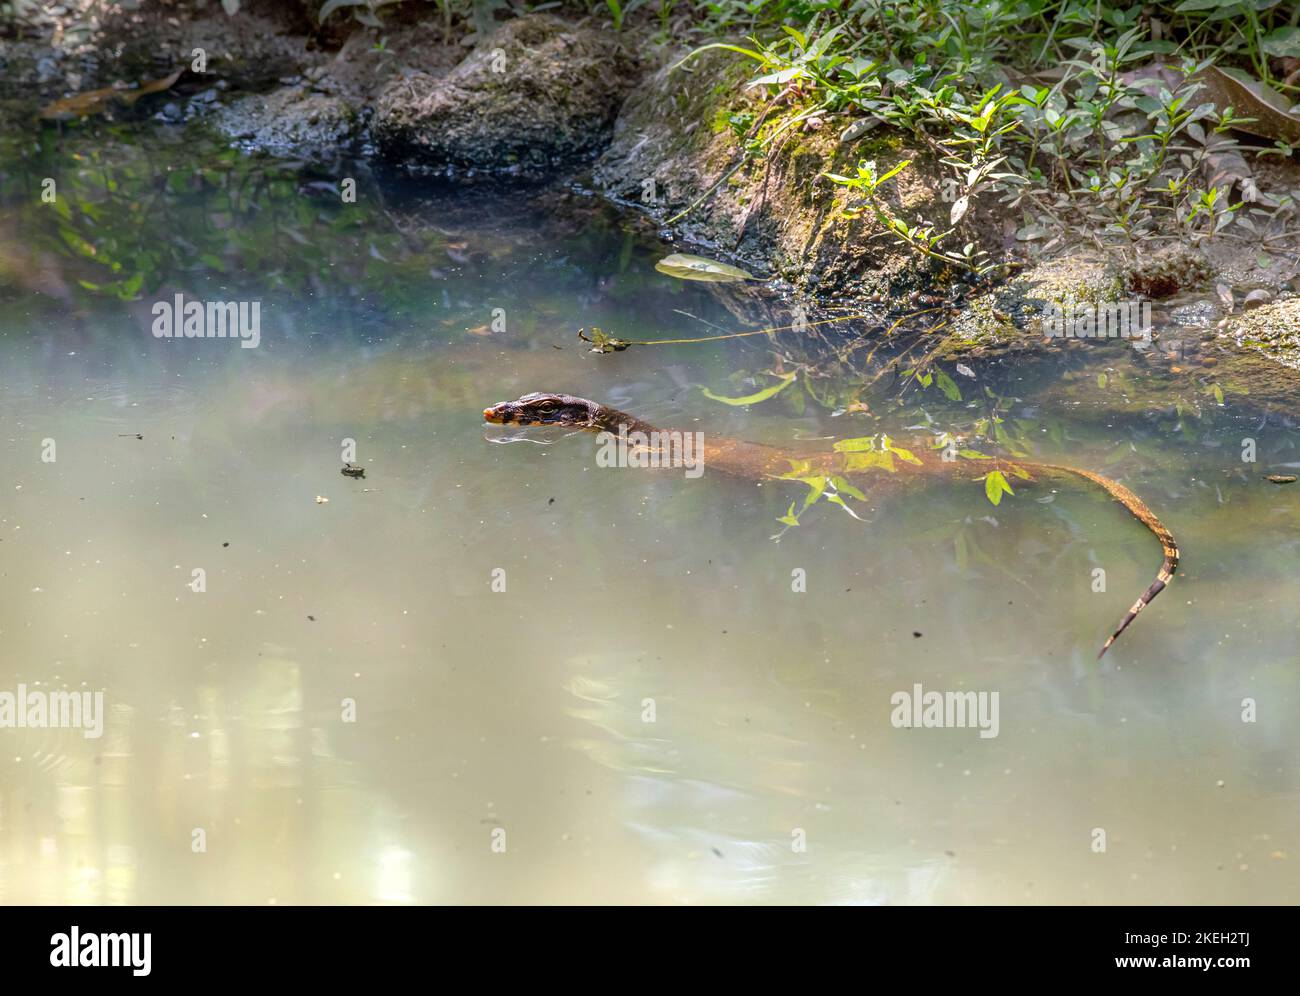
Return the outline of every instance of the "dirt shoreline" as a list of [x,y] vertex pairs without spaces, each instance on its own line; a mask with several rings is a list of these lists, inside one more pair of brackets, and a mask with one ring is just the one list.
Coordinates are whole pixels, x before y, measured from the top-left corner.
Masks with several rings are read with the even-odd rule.
[[[417,174],[561,184],[590,177],[594,191],[644,216],[675,246],[740,264],[815,307],[869,301],[920,303],[922,296],[950,293],[962,302],[936,351],[941,359],[972,362],[1053,347],[1043,333],[1043,317],[1053,305],[1095,305],[1137,298],[1170,309],[1205,303],[1183,330],[1179,353],[1193,343],[1285,408],[1300,392],[1300,236],[1258,247],[1223,235],[1203,247],[1190,247],[1169,231],[1139,249],[1106,249],[1076,241],[1036,260],[1015,242],[1016,219],[990,194],[975,200],[956,233],[994,258],[1009,260],[996,282],[978,285],[895,242],[825,173],[850,171],[859,159],[913,162],[885,194],[890,210],[899,217],[947,217],[943,178],[933,154],[887,126],[867,127],[840,116],[793,121],[786,108],[770,108],[741,86],[749,70],[743,59],[715,51],[673,68],[687,50],[660,51],[651,63],[633,51],[654,51],[633,26],[620,36],[605,28],[536,13],[501,23],[485,43],[470,48],[443,36],[439,21],[413,16],[386,24],[381,45],[376,30],[331,34],[311,25],[307,6],[252,3],[233,18],[212,9],[146,6],[97,20],[85,37],[36,26],[0,41],[0,120],[16,121],[41,103],[127,79],[144,79],[181,63],[172,53],[206,52],[206,73],[187,73],[175,90],[150,102],[144,111],[215,130],[245,150],[328,162],[347,154]],[[770,114],[788,114],[764,157],[746,156],[744,128]],[[1300,196],[1300,167],[1288,160],[1259,181]]]

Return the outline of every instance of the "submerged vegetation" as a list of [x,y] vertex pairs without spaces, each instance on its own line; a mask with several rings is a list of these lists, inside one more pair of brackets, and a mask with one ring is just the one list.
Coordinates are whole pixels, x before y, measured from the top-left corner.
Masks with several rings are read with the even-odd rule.
[[[487,0],[304,0],[313,42],[341,48],[355,31],[376,65],[398,67],[409,52],[390,50],[390,36],[444,47],[485,62],[493,37],[513,46],[519,18],[559,15],[564,23],[539,30],[549,45],[566,25],[618,35],[618,57],[678,89],[702,82],[711,99],[683,129],[727,143],[726,155],[688,161],[708,178],[655,218],[665,228],[704,211],[750,174],[735,245],[745,234],[755,201],[767,208],[770,172],[802,173],[770,214],[801,211],[855,222],[830,230],[833,238],[894,247],[920,274],[905,294],[822,306],[761,299],[763,283],[786,276],[780,265],[740,267],[711,257],[733,248],[718,239],[705,257],[679,251],[658,260],[656,274],[713,288],[737,322],[637,339],[598,316],[576,333],[597,353],[621,353],[631,346],[763,342],[765,354],[704,386],[703,397],[730,408],[764,404],[798,417],[810,406],[863,421],[918,410],[935,445],[962,460],[1033,453],[1021,420],[1011,417],[1022,386],[971,357],[988,342],[979,322],[1035,338],[1024,318],[990,291],[1017,266],[1091,245],[1103,259],[1132,258],[1139,247],[1240,242],[1287,252],[1300,189],[1256,183],[1255,168],[1291,160],[1300,135],[1300,10],[1271,1],[1188,0],[1132,6],[1041,0],[751,0],[597,0],[536,4]],[[121,148],[115,120],[75,121],[88,106],[144,117],[130,96],[149,93],[148,84],[135,90],[93,89],[57,101],[54,129],[96,130],[109,148],[78,152],[75,167],[60,163],[57,143],[14,147],[25,167],[0,184],[3,199],[33,204],[42,177],[57,176],[63,193],[37,237],[40,249],[73,259],[61,279],[65,296],[102,295],[127,306],[187,273],[219,281],[253,268],[288,292],[317,287],[322,267],[382,291],[390,308],[420,295],[425,278],[445,279],[445,263],[429,267],[428,254],[469,266],[458,236],[401,224],[383,203],[377,232],[371,204],[341,199],[337,163],[292,162],[246,169],[243,154],[216,141],[198,170],[167,144],[147,153]],[[1114,358],[1069,386],[1111,403],[1143,406],[1175,431],[1252,389],[1231,364],[1178,366],[1169,350],[1151,347],[1134,365]],[[1190,284],[1175,271],[1182,262],[1121,279],[1110,265],[1056,282],[1081,299],[1104,287],[1160,299]],[[158,210],[195,215],[182,238],[157,240],[145,222]],[[295,86],[329,102],[328,69],[315,63]],[[995,506],[1015,485],[996,468],[978,478]],[[1257,317],[1242,343],[1290,348]],[[261,4],[229,1],[221,5],[233,19],[265,12]],[[832,495],[857,496],[830,480],[810,495],[805,507]],[[489,328],[480,314],[446,320],[476,335]],[[432,104],[449,104],[431,68],[423,82]],[[938,193],[928,200],[897,196],[904,182]],[[282,237],[273,250],[255,231],[272,222]],[[658,175],[633,174],[634,187],[656,189]],[[619,273],[627,270],[633,237],[629,228]],[[392,99],[400,105],[407,82],[399,72]],[[574,320],[555,343],[572,346]],[[820,272],[799,288],[817,293]],[[563,78],[548,65],[547,86]]]

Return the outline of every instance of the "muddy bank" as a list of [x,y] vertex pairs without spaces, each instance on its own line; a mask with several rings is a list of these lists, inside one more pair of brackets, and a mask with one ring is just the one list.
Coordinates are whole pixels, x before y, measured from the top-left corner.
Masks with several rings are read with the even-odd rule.
[[[561,185],[590,175],[594,190],[643,217],[678,247],[735,262],[813,305],[855,306],[872,297],[897,313],[935,294],[961,300],[934,350],[939,359],[973,364],[1055,347],[1044,339],[1042,320],[1049,307],[1149,300],[1173,324],[1161,334],[1179,345],[1150,354],[1173,367],[1188,343],[1224,339],[1240,354],[1260,358],[1290,385],[1300,369],[1300,346],[1294,334],[1297,246],[1275,242],[1265,251],[1229,234],[1193,248],[1169,232],[1125,251],[1091,245],[1061,245],[1052,257],[1038,258],[1015,238],[1019,219],[990,193],[974,199],[949,241],[1004,263],[980,280],[900,244],[849,190],[825,174],[853,174],[860,160],[874,161],[882,172],[907,159],[912,165],[880,189],[892,215],[910,224],[951,218],[945,171],[933,150],[880,122],[815,112],[744,87],[753,64],[731,53],[711,51],[674,68],[687,49],[652,45],[648,34],[582,25],[543,13],[505,20],[476,45],[409,4],[380,31],[337,27],[324,32],[310,20],[313,5],[258,3],[229,18],[212,5],[87,10],[88,30],[42,37],[40,25],[0,41],[3,109],[166,72],[201,48],[208,57],[206,73],[187,72],[171,94],[151,98],[136,111],[211,129],[246,150],[328,163],[350,154],[415,174],[541,180]],[[1260,173],[1259,188],[1284,196],[1300,187],[1300,170],[1288,161]],[[749,313],[743,292],[727,289],[737,315]]]
[[83,0],[71,0],[60,7],[67,12],[57,16],[35,9],[28,18],[15,18],[0,35],[0,99],[33,103],[47,102],[74,93],[156,77],[193,64],[198,49],[202,54],[209,86],[222,79],[232,88],[256,88],[274,85],[277,80],[325,58],[305,31],[306,21],[284,4],[264,2],[245,5],[237,17],[226,17],[218,3],[202,6],[143,4],[129,10],[125,5],[105,5]]
[[[751,71],[745,61],[725,52],[709,52],[678,68],[664,64],[633,91],[618,117],[612,143],[594,166],[594,182],[604,194],[650,215],[676,240],[727,254],[764,274],[783,277],[800,290],[824,298],[897,293],[929,285],[945,268],[884,240],[872,239],[877,224],[863,210],[862,199],[826,178],[825,172],[852,174],[860,159],[878,160],[883,169],[906,158],[913,164],[882,191],[891,211],[902,217],[949,216],[952,205],[942,201],[943,186],[933,155],[890,129],[865,129],[850,119],[816,115],[800,121],[799,109],[782,104],[770,109],[744,83]],[[997,216],[980,205],[961,220],[956,237],[988,252],[1000,252],[1006,243]],[[762,157],[744,154],[746,143],[765,143]]]

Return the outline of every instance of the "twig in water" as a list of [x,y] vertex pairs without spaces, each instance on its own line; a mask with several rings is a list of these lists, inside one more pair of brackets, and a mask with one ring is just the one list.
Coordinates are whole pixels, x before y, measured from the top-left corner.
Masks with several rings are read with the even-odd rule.
[[871,317],[870,315],[864,313],[833,317],[812,322],[801,322],[787,326],[763,328],[763,329],[696,338],[685,338],[658,340],[625,340],[610,336],[597,327],[592,327],[592,337],[587,337],[585,328],[580,328],[577,334],[580,339],[593,345],[593,351],[603,353],[622,351],[633,345],[684,344],[715,341],[768,334],[781,331],[800,330],[822,325]]

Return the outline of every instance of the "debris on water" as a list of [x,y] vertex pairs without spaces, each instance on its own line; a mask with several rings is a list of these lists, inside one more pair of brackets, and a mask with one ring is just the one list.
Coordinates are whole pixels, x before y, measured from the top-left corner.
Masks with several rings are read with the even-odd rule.
[[315,616],[310,614],[306,617],[310,621],[316,621]]
[[1267,480],[1275,484],[1289,484],[1297,481],[1297,477],[1294,475],[1268,475],[1266,479]]
[[606,353],[626,350],[630,344],[608,334],[598,327],[591,327],[591,337],[587,336],[585,328],[580,328],[577,334],[580,339],[593,345],[591,352],[600,353]]
[[133,437],[138,440],[142,440],[144,435],[137,433],[122,433],[117,435],[120,438],[129,438]]
[[331,500],[329,498],[318,495],[314,497],[317,504],[322,504],[327,503]]
[[222,543],[222,548],[226,548],[230,546],[230,544],[228,541]]
[[759,279],[748,272],[732,265],[698,256],[688,254],[674,253],[658,261],[654,268],[659,272],[680,279],[713,282],[730,282]]
[[913,631],[912,634],[914,638],[921,638],[923,634],[919,631]]

